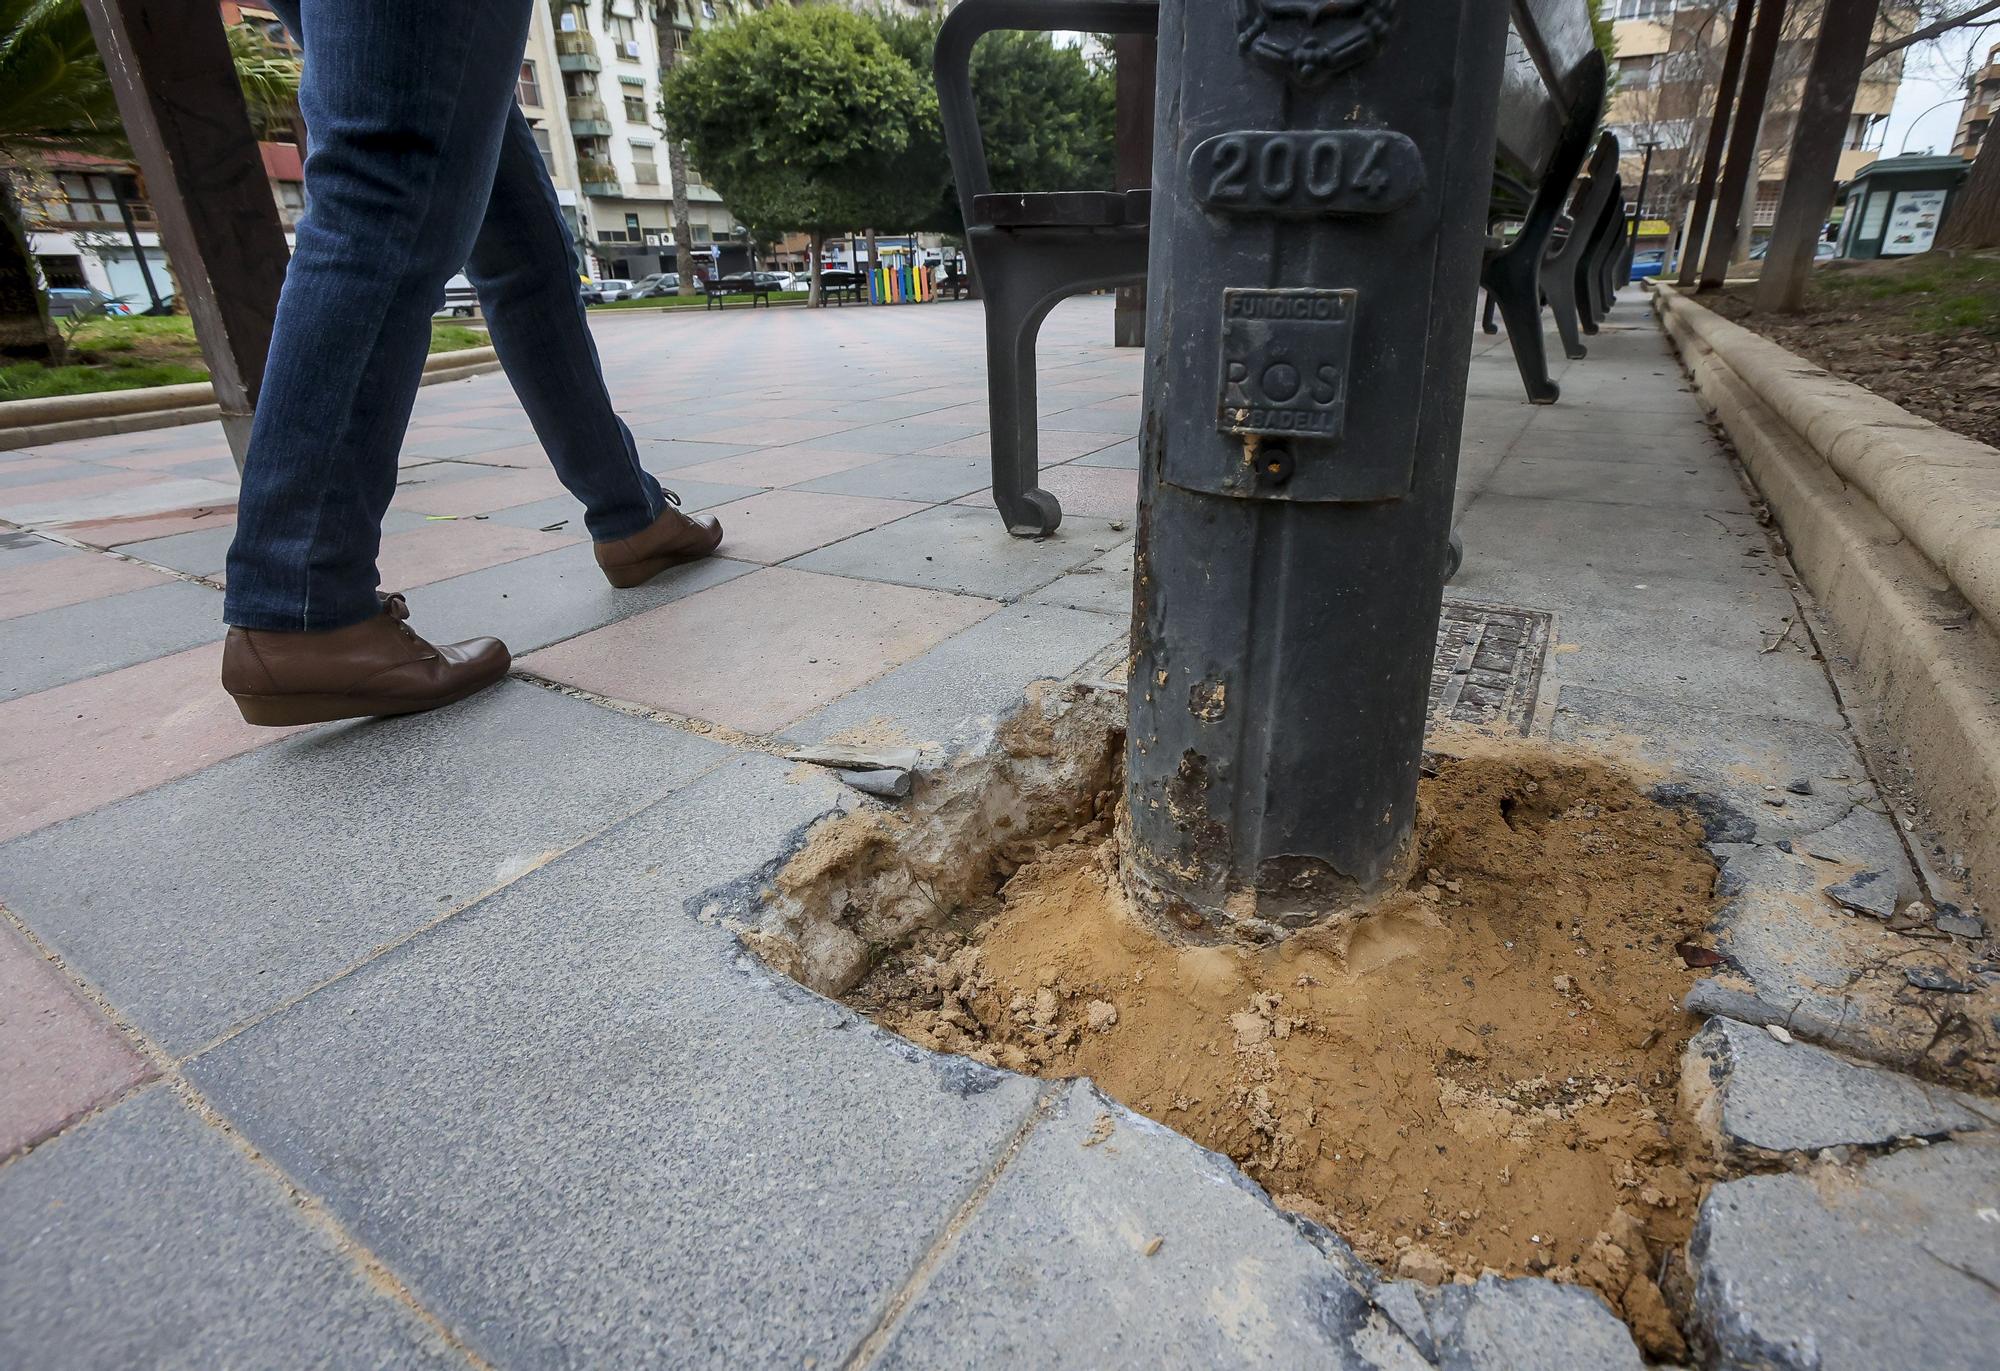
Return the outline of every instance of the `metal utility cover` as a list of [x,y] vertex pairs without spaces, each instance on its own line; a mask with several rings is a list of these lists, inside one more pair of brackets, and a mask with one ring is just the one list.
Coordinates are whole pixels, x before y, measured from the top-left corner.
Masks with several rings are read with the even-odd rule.
[[1431,681],[1429,715],[1432,723],[1502,724],[1524,735],[1530,730],[1552,624],[1546,611],[1447,600],[1442,609]]

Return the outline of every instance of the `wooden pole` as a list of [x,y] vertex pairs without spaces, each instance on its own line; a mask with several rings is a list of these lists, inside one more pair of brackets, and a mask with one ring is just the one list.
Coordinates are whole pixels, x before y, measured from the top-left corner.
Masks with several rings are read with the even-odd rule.
[[193,321],[237,465],[241,470],[289,254],[217,6],[174,0],[82,0],[115,94],[125,131],[142,171],[179,292]]
[[1693,210],[1681,245],[1678,284],[1684,288],[1694,284],[1730,125],[1730,113],[1735,103],[1737,85],[1754,9],[1754,0],[1736,0],[1719,80]]
[[1787,165],[1787,171],[1757,293],[1758,309],[1794,313],[1803,307],[1818,242],[1832,201],[1840,156],[1876,22],[1880,0],[1827,0],[1807,76]]
[[1746,54],[1740,97],[1729,134],[1729,144],[1700,275],[1700,289],[1720,288],[1744,223],[1745,200],[1755,168],[1763,115],[1787,8],[1787,0],[1761,0]]

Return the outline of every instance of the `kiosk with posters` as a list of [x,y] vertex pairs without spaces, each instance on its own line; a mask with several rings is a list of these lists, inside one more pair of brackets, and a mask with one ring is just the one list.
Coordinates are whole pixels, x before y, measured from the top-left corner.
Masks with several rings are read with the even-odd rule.
[[1846,187],[1840,240],[1840,257],[1866,259],[1912,255],[1929,251],[1954,193],[1969,174],[1970,162],[1958,156],[1909,155],[1880,160],[1863,169]]

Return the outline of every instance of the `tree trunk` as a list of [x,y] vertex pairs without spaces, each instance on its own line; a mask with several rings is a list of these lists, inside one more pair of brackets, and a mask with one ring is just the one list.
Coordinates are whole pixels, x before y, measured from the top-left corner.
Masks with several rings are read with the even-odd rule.
[[1735,113],[1732,117],[1722,175],[1718,184],[1705,252],[1699,273],[1699,290],[1718,289],[1723,283],[1733,256],[1739,249],[1739,233],[1747,244],[1750,223],[1754,222],[1755,182],[1766,101],[1789,0],[1760,0],[1748,43]]
[[1969,250],[2000,247],[2000,133],[1988,130],[1967,181],[1959,191],[1935,241],[1935,248]]
[[671,138],[668,144],[669,177],[672,183],[672,210],[674,247],[678,280],[677,295],[692,296],[695,292],[693,274],[693,244],[690,218],[690,204],[686,188],[687,164],[685,141]]
[[24,221],[12,181],[0,171],[0,356],[11,360],[34,361],[52,365],[59,360],[64,349],[49,320],[37,270],[28,246]]
[[1785,178],[1756,297],[1759,310],[1788,313],[1802,310],[1824,223],[1831,206],[1841,152],[1881,0],[1827,0],[1798,112]]
[[809,292],[807,304],[810,309],[823,306],[822,266],[824,230],[815,229],[810,232]]

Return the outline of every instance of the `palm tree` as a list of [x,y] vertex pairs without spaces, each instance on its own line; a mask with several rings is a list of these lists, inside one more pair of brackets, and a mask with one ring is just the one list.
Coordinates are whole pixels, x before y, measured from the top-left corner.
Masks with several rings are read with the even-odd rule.
[[[30,252],[15,178],[35,170],[49,152],[80,152],[130,158],[113,91],[80,0],[0,0],[0,356],[47,362],[58,357],[63,347],[50,325],[39,274]],[[247,27],[237,26],[230,31],[231,53],[252,114],[267,117],[289,109],[297,94],[298,63],[275,52]]]

